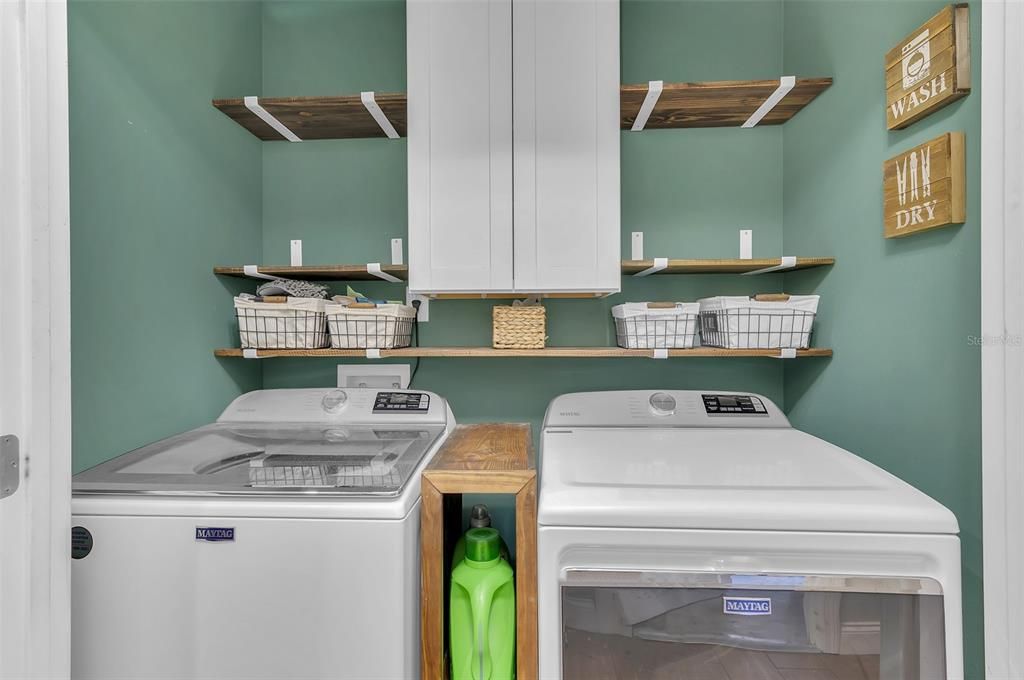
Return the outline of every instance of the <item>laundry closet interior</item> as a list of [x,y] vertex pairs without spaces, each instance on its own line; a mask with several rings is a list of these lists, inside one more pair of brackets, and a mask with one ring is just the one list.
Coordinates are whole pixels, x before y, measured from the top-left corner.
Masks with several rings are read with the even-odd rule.
[[[459,423],[526,422],[538,433],[549,401],[563,393],[619,389],[732,390],[762,394],[778,404],[794,426],[852,451],[914,485],[952,510],[959,520],[963,553],[964,654],[967,678],[982,675],[980,352],[968,340],[979,328],[980,57],[975,53],[973,94],[902,130],[886,131],[882,58],[908,31],[945,6],[935,0],[620,0],[620,69],[623,96],[642,102],[650,80],[673,84],[739,81],[723,106],[745,96],[766,99],[786,75],[812,94],[781,123],[741,127],[743,120],[620,131],[620,260],[632,260],[635,232],[643,232],[643,263],[622,263],[614,285],[621,293],[546,297],[547,349],[538,354],[491,351],[492,307],[509,299],[430,298],[428,321],[418,323],[418,348],[439,348],[379,359],[350,355],[244,357],[231,298],[262,283],[243,275],[245,265],[289,265],[292,240],[301,240],[303,266],[353,265],[360,275],[325,281],[339,295],[349,286],[371,298],[405,300],[410,261],[408,141],[399,115],[397,139],[374,131],[350,138],[264,141],[212,103],[219,99],[347,96],[358,114],[361,92],[372,92],[387,112],[391,95],[407,93],[407,4],[400,0],[191,1],[69,0],[73,454],[75,473],[154,441],[212,421],[237,396],[257,389],[335,386],[338,364],[413,364],[413,388],[447,397]],[[638,300],[695,301],[703,297],[781,292],[822,296],[809,351],[782,358],[769,353],[673,352],[666,358],[617,351],[611,306]],[[966,223],[901,239],[882,238],[882,161],[949,130],[965,131],[968,200]],[[754,260],[795,256],[806,268],[740,276],[741,230],[751,230]],[[690,266],[704,271],[636,276],[658,258],[705,261]],[[512,499],[487,496],[501,533],[515,533]],[[970,2],[972,39],[980,45],[980,2]],[[400,281],[383,281],[366,272],[367,263],[380,263]],[[402,266],[391,268],[393,239],[402,239]]]

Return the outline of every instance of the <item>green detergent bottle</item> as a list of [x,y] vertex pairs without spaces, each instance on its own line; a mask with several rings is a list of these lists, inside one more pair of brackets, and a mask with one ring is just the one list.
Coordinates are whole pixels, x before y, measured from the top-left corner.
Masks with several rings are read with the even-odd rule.
[[[492,520],[487,506],[483,504],[477,504],[472,507],[470,514],[469,521],[470,528],[492,527]],[[459,564],[463,559],[465,555],[465,535],[459,537],[453,552],[452,568]],[[508,547],[503,539],[500,539],[500,556],[511,565],[513,564]]]
[[512,680],[515,675],[515,599],[513,570],[500,554],[501,538],[494,528],[472,528],[465,535],[465,558],[453,567],[450,600],[450,646],[453,680]]

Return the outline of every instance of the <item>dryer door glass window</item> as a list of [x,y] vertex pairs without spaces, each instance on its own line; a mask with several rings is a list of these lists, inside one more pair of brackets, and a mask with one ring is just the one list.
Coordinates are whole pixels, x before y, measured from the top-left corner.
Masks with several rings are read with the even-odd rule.
[[835,680],[938,680],[946,677],[942,595],[916,592],[882,592],[867,578],[850,579],[850,586],[863,589],[842,591],[721,587],[620,587],[612,585],[567,585],[562,588],[563,677],[663,678],[729,680],[812,678]]

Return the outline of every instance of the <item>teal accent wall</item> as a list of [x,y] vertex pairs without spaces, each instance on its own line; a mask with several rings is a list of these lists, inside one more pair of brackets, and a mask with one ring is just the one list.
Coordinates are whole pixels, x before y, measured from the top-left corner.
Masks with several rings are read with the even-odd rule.
[[[724,129],[622,133],[622,173],[623,251],[628,258],[631,231],[644,230],[646,255],[675,257],[737,257],[739,228],[753,228],[755,256],[779,255],[782,243],[782,129],[765,128],[754,130]],[[296,144],[264,143],[263,245],[266,262],[288,262],[290,239],[303,238],[305,263],[389,261],[391,237],[407,238],[406,140],[369,139]],[[681,361],[617,360],[423,359],[416,374],[415,386],[447,396],[460,422],[526,421],[538,431],[548,401],[568,391],[665,387],[755,390],[782,401],[782,364],[773,361],[696,359]],[[263,91],[269,95],[310,95],[326,92],[405,91],[405,3],[392,0],[348,0],[337,2],[268,2],[263,9]],[[622,7],[622,79],[626,82],[776,77],[782,68],[782,2],[664,2],[657,0],[624,0]],[[547,301],[549,345],[614,345],[610,306],[626,301],[696,298],[719,293],[738,294],[780,289],[781,275],[753,280],[733,276],[625,278],[622,293],[604,300]],[[491,301],[431,301],[429,322],[421,326],[423,345],[490,345]],[[264,387],[325,386],[335,384],[337,360],[272,360],[263,364]],[[404,297],[401,285],[361,283],[355,287],[378,297]],[[740,49],[720,50],[725,25]]]
[[71,194],[73,464],[76,472],[144,444],[210,421],[233,398],[262,384],[259,366],[216,361],[210,352],[213,347],[237,342],[230,301],[237,284],[211,276],[211,267],[218,262],[258,262],[261,257],[261,145],[211,107],[210,100],[228,91],[257,91],[260,86],[261,7],[256,2],[73,1],[69,3]]
[[[784,127],[622,133],[622,245],[628,257],[630,231],[644,231],[648,257],[726,257],[738,254],[738,229],[754,229],[754,256],[836,256],[836,267],[754,279],[731,276],[625,278],[622,294],[603,300],[547,301],[550,345],[613,345],[609,307],[620,302],[785,290],[824,296],[814,344],[835,347],[834,359],[784,362],[749,359],[640,360],[426,359],[420,362],[414,385],[449,397],[459,422],[526,421],[539,428],[546,404],[559,393],[581,390],[647,388],[712,388],[758,391],[784,405],[795,425],[860,454],[925,491],[957,512],[963,532],[966,677],[982,678],[980,474],[980,357],[967,336],[979,334],[979,5],[972,2],[976,92],[901,132],[885,132],[882,57],[902,36],[943,6],[933,0],[763,0],[742,1],[622,0],[622,77],[623,83],[832,75],[836,84]],[[402,0],[218,2],[72,0],[70,5],[72,189],[72,360],[75,470],[80,470],[137,446],[214,419],[233,396],[252,389],[333,385],[337,360],[216,361],[211,348],[237,344],[230,297],[254,284],[210,275],[214,264],[288,263],[290,238],[302,238],[306,263],[389,261],[389,239],[406,236],[406,142],[381,139],[263,144],[209,106],[212,98],[405,90],[405,18]],[[968,223],[896,241],[881,238],[881,163],[897,153],[945,131],[967,131]],[[427,345],[487,345],[490,341],[490,301],[434,301],[420,340]],[[369,283],[356,286],[374,297],[402,297],[400,285]],[[511,506],[491,497],[501,531],[510,534]]]
[[[973,94],[900,131],[886,132],[883,54],[947,3],[932,0],[842,1],[785,0],[785,71],[798,75],[832,74],[836,83],[810,107],[784,127],[784,240],[786,252],[834,254],[838,263],[830,270],[812,270],[785,275],[786,289],[796,292],[815,290],[823,296],[816,341],[836,348],[829,362],[793,362],[785,371],[785,404],[794,425],[855,452],[923,490],[955,512],[960,522],[963,554],[964,631],[967,679],[983,678],[981,502],[980,349],[968,340],[980,334],[980,151],[980,3],[972,2]],[[882,238],[882,161],[943,133],[960,130],[966,132],[968,222],[900,239]]]

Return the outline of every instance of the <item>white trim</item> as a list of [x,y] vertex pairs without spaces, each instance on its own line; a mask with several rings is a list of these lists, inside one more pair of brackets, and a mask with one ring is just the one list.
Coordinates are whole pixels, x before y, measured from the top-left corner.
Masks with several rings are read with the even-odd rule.
[[1024,571],[1024,499],[1020,491],[1024,482],[1024,428],[1021,416],[1024,411],[1024,261],[1024,88],[1020,75],[1024,70],[1024,4],[1014,0],[985,0],[982,6],[982,96],[981,269],[982,442],[984,599],[986,677],[991,680],[1024,678],[1024,592],[1019,575]]
[[67,18],[65,3],[42,0],[0,1],[0,115],[3,125],[0,141],[0,267],[4,272],[4,297],[0,307],[0,430],[20,437],[23,475],[20,490],[0,503],[0,678],[68,678],[70,674],[70,500],[71,490],[70,353],[70,273]]

